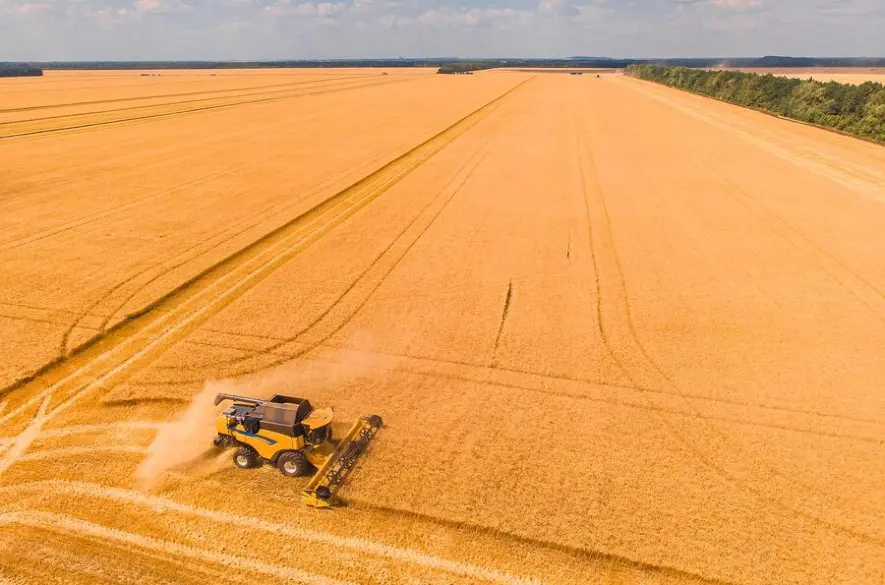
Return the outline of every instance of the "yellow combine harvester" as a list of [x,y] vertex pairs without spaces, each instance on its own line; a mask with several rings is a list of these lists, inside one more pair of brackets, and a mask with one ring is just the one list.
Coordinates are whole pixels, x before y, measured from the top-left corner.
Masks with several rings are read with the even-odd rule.
[[232,406],[221,412],[216,419],[217,435],[213,442],[216,447],[223,448],[236,447],[233,457],[234,464],[242,469],[258,467],[265,461],[275,465],[283,475],[290,477],[307,475],[317,469],[302,493],[302,501],[310,506],[327,507],[335,503],[334,494],[355,466],[358,459],[382,424],[382,419],[376,415],[365,417],[356,422],[342,439],[333,441],[331,425],[334,413],[330,407],[315,408],[307,399],[278,395],[266,400],[228,394],[218,394],[214,402],[216,406],[225,400],[232,400]]

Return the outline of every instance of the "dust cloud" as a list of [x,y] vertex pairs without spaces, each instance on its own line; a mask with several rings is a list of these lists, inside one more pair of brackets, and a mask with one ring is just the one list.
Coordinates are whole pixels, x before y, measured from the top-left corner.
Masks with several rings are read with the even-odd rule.
[[378,376],[377,358],[367,353],[339,349],[318,353],[313,360],[284,366],[262,373],[234,379],[208,380],[203,390],[194,396],[189,405],[174,421],[162,425],[147,450],[146,456],[136,469],[135,476],[138,488],[144,491],[156,488],[169,471],[199,461],[195,469],[189,469],[188,475],[207,476],[229,465],[230,452],[226,450],[215,453],[210,444],[216,435],[215,422],[218,411],[225,406],[216,407],[212,402],[219,392],[267,399],[274,394],[285,394],[308,398],[311,402],[333,405],[337,392],[364,384],[367,378]]
[[214,426],[217,410],[213,403],[216,394],[229,391],[228,381],[207,381],[203,390],[194,397],[186,410],[181,413],[177,419],[160,427],[154,440],[147,449],[147,455],[136,469],[135,477],[140,489],[148,490],[156,486],[162,476],[169,470],[197,459],[205,453],[216,433]]

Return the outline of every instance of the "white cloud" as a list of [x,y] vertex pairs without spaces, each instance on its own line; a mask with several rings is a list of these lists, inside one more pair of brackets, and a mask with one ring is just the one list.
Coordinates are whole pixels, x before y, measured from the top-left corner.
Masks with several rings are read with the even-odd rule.
[[151,12],[157,9],[160,4],[160,0],[136,0],[135,4],[134,4],[136,11],[144,13],[147,12]]
[[540,0],[537,11],[541,14],[563,17],[571,17],[578,16],[582,11],[575,5],[564,0]]
[[294,4],[289,0],[278,0],[275,4],[267,5],[264,9],[267,13],[280,16],[289,15],[315,17],[331,19],[343,13],[348,9],[348,5],[342,2],[322,2],[318,3],[308,2],[303,2],[298,4]]
[[416,20],[423,25],[434,27],[457,28],[469,28],[489,26],[499,28],[515,28],[529,25],[534,18],[534,12],[522,10],[491,8],[453,9],[447,8],[431,9],[419,15]]
[[706,19],[702,22],[703,27],[709,30],[720,31],[747,31],[752,30],[757,27],[757,21],[750,17],[740,15],[736,15],[728,18],[713,16]]
[[756,8],[762,6],[763,4],[762,0],[711,0],[713,5],[726,8],[735,9]]
[[14,7],[14,12],[20,15],[33,15],[45,12],[51,9],[51,5],[47,3],[25,3]]
[[352,6],[352,10],[357,12],[380,11],[384,11],[397,10],[409,6],[409,3],[401,0],[353,0]]
[[193,7],[181,0],[136,0],[134,4],[135,11],[144,14],[152,13],[155,14],[179,14],[193,11]]

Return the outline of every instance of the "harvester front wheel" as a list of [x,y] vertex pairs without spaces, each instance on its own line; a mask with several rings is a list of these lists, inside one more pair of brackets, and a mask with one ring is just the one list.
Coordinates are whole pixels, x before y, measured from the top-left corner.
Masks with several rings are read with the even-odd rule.
[[307,460],[303,454],[299,451],[292,451],[280,455],[277,464],[279,469],[282,474],[288,477],[295,477],[308,475],[312,472],[313,467]]
[[244,469],[254,468],[259,466],[260,460],[256,451],[250,447],[246,446],[242,446],[234,452],[233,459],[234,465],[239,468]]

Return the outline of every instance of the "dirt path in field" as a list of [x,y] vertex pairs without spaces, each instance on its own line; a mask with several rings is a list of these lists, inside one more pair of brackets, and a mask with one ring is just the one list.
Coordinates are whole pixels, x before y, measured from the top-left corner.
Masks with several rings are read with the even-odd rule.
[[[210,268],[89,348],[0,398],[0,551],[0,577],[29,582],[112,582],[110,550],[130,555],[120,575],[149,583],[173,574],[182,583],[237,581],[225,567],[275,582],[573,584],[596,583],[878,583],[885,579],[885,399],[882,394],[885,305],[885,207],[885,153],[879,147],[626,78],[539,76],[478,105],[471,114]],[[152,493],[137,492],[133,474],[157,428],[214,378],[235,386],[302,395],[334,405],[342,425],[363,414],[380,413],[386,423],[343,493],[350,506],[327,514],[298,506],[296,484],[268,468],[249,473],[225,467],[207,474],[199,462],[178,468]],[[432,82],[467,85],[490,75]]]

